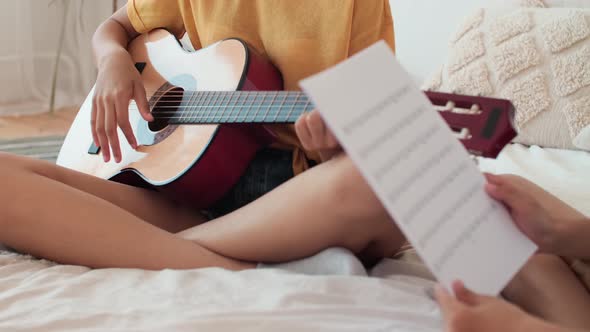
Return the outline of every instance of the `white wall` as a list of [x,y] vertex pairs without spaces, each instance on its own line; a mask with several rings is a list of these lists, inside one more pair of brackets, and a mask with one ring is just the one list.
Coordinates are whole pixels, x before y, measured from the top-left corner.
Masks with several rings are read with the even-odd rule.
[[507,0],[390,0],[396,33],[397,57],[420,85],[425,78],[430,76],[444,61],[447,54],[448,42],[451,35],[456,29],[465,16],[476,9],[481,7],[498,5]]
[[[0,42],[3,46],[0,49],[0,114],[40,112],[47,110],[48,100],[59,32],[64,18],[60,0],[51,5],[51,0],[1,0],[0,5]],[[59,85],[58,106],[74,105],[79,103],[93,83],[95,74],[90,43],[92,34],[100,22],[110,15],[113,3],[109,0],[71,0],[68,16],[65,50],[62,56]]]
[[[26,112],[46,110],[52,68],[62,14],[60,6],[49,6],[50,0],[0,0],[0,42],[3,46],[0,50],[0,114],[8,112]],[[509,0],[390,0],[395,23],[398,58],[419,84],[436,69],[445,59],[447,52],[447,42],[451,34],[462,19],[477,7],[495,5]],[[66,51],[63,57],[60,85],[59,105],[77,104],[93,83],[95,71],[92,62],[90,39],[93,32],[100,22],[110,15],[112,8],[112,0],[69,0],[74,4],[69,13],[69,25]],[[84,28],[82,32],[78,26],[83,23]],[[78,20],[80,9],[83,18]],[[121,6],[126,0],[119,0]],[[56,0],[57,4],[63,0]]]

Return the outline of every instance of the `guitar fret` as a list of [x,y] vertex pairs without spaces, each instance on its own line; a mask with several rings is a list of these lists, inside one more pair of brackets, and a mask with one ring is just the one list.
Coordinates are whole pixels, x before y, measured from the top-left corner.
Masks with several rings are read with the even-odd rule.
[[[177,113],[178,121],[183,123],[185,115],[182,107],[178,108],[180,109],[175,110],[173,114],[176,115]],[[163,101],[164,102],[166,103],[164,107],[169,107],[169,101],[166,99],[169,98],[167,95],[163,95],[161,98]],[[181,107],[182,105],[182,101],[180,105]],[[166,109],[168,108],[164,108]],[[179,110],[181,111],[178,111]]]
[[208,104],[209,113],[208,114],[205,120],[205,123],[209,124],[213,122],[213,120],[215,113],[216,110],[215,109],[214,104],[218,96],[216,92],[211,92],[211,99]]
[[219,92],[213,92],[213,94],[214,96],[210,106],[211,108],[211,113],[207,123],[215,123],[215,120],[218,109],[216,106],[217,102],[218,104],[219,96]]
[[204,123],[204,119],[205,120],[207,115],[208,109],[207,104],[208,106],[208,102],[210,91],[204,91],[203,94],[203,96],[200,107],[201,112],[200,116],[198,120],[199,123]]
[[196,111],[197,113],[198,108],[196,108],[192,105],[198,105],[198,99],[199,95],[197,93],[193,92],[190,97],[189,100],[189,112],[191,112],[191,114],[189,117],[190,122],[193,123],[194,123],[197,115]]
[[224,109],[221,116],[220,117],[220,122],[227,123],[227,115],[228,113],[231,109],[231,100],[235,92],[236,91],[229,91],[227,92],[226,93],[226,101],[224,105]]
[[227,97],[227,93],[223,92],[220,92],[221,96],[221,98],[218,103],[219,107],[217,107],[215,114],[213,118],[213,122],[218,124],[221,119],[221,114],[225,109],[225,104],[223,103],[225,100],[226,95]]
[[195,122],[200,123],[203,121],[205,115],[206,109],[206,101],[207,93],[206,91],[202,91],[199,95],[200,95],[197,108],[198,110],[197,116],[195,120]]
[[[253,103],[257,103],[258,102],[257,108],[253,116],[246,120],[250,120],[247,122],[257,122],[257,116],[261,109],[264,102],[266,98],[266,94],[263,94],[257,91],[255,92],[254,93],[254,99]],[[262,100],[259,101],[259,97],[262,96]]]
[[278,109],[273,120],[272,121],[273,123],[277,122],[278,117],[282,110],[284,106],[286,100],[289,93],[287,92],[288,93],[283,93],[283,99],[281,103],[278,107]]
[[[237,92],[235,93],[236,99],[232,105],[232,109],[229,115],[228,121],[230,121],[235,122],[238,114],[240,113],[240,109],[238,106],[238,100],[240,100],[240,93],[242,92]],[[234,117],[232,120],[232,116]]]
[[[230,114],[230,121],[235,122],[238,118],[238,114],[240,114],[240,108],[239,104],[241,93],[242,92],[236,92],[236,99],[234,102],[232,111]],[[232,117],[233,114],[233,119]]]
[[[246,109],[244,113],[240,119],[239,123],[240,122],[242,123],[247,122],[248,116],[252,111],[253,105],[256,99],[256,94],[254,93],[247,93],[245,103],[247,103],[247,105],[243,105],[248,108]],[[248,99],[250,96],[251,95],[255,96],[251,102],[249,102]]]
[[[181,118],[183,123],[189,124],[191,119],[192,111],[191,113],[192,105],[194,94],[190,93],[192,94],[189,94],[188,99],[186,102],[184,98],[181,99],[183,99],[180,105],[182,110],[180,113],[181,113]],[[183,104],[187,106],[183,107]]]
[[229,93],[225,92],[222,93],[223,97],[221,100],[221,101],[223,105],[221,111],[218,115],[219,115],[217,121],[219,123],[223,123],[224,116],[227,109],[227,103],[224,103],[224,102],[228,95],[230,95]]
[[293,103],[291,108],[287,115],[285,121],[283,122],[289,122],[290,117],[295,107],[295,106],[298,102],[299,98],[301,94],[297,92],[295,102]]
[[275,101],[277,96],[278,96],[279,92],[275,92],[273,95],[273,97],[268,107],[266,112],[261,121],[261,122],[265,122],[269,113],[269,112],[273,107],[275,105],[273,105]]

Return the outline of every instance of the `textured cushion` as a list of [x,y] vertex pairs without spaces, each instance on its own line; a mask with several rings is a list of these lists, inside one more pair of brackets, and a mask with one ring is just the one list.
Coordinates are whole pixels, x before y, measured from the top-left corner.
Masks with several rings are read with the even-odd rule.
[[554,8],[558,7],[575,8],[590,8],[590,1],[586,0],[503,0],[502,3],[504,5],[520,5],[530,7],[543,7]]
[[512,100],[517,109],[515,124],[520,133],[515,141],[523,144],[559,148],[590,150],[590,10],[567,8],[532,8],[506,9],[479,9],[469,16],[451,38],[448,62],[426,82],[424,89],[464,94],[493,96]]
[[419,85],[440,65],[447,53],[449,36],[464,17],[477,8],[502,5],[500,0],[390,0],[391,8],[394,18],[396,45],[396,57]]

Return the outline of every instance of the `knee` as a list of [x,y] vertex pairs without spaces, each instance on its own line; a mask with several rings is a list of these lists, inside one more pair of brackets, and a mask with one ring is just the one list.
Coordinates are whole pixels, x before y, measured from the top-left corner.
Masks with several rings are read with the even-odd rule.
[[538,277],[545,275],[550,271],[566,268],[566,263],[558,256],[547,254],[537,254],[532,257],[516,275],[508,285],[504,291],[504,295],[508,298],[511,299],[534,290]]
[[334,202],[335,208],[340,209],[349,216],[370,217],[381,218],[387,215],[381,203],[356,166],[349,157],[343,155],[330,161],[330,168],[326,181],[324,182],[327,196]]
[[557,269],[560,269],[566,266],[566,264],[561,257],[555,255],[547,254],[537,254],[532,257],[522,269],[520,273],[518,274],[522,279],[526,280],[537,275],[541,274],[545,271]]
[[4,152],[0,151],[0,166],[5,167],[9,167],[15,164],[15,161],[16,159],[14,155]]
[[12,173],[20,168],[18,160],[15,156],[5,152],[0,152],[0,178],[4,180],[5,179],[9,179],[12,177]]
[[58,175],[52,169],[53,164],[43,161],[21,156],[3,152],[0,152],[0,168],[9,173],[13,170],[21,172],[25,172],[34,173],[46,177],[55,179]]
[[24,169],[28,169],[27,166],[27,158],[13,154],[4,152],[0,152],[0,165],[4,170],[9,169],[18,169],[20,170]]

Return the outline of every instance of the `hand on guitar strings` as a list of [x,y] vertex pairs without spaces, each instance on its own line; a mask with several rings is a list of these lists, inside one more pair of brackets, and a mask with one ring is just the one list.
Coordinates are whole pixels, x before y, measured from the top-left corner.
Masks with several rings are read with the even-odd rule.
[[129,105],[131,100],[135,101],[143,119],[147,121],[153,121],[153,117],[150,112],[145,90],[139,73],[135,68],[131,58],[127,56],[114,56],[101,64],[92,102],[91,124],[93,141],[102,151],[104,161],[108,162],[111,158],[111,150],[115,161],[119,163],[122,159],[117,127],[121,129],[128,142],[135,150],[138,146],[129,119]]
[[327,127],[318,110],[313,111],[302,115],[295,124],[295,129],[299,139],[301,141],[303,148],[309,151],[317,151],[319,154],[322,161],[328,160],[343,151],[338,141],[331,131]]

